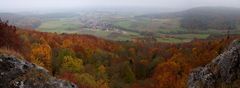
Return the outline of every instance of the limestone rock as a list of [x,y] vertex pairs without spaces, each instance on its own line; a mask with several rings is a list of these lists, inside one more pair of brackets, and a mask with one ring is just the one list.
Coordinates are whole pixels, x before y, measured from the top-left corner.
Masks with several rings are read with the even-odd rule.
[[0,57],[0,88],[76,88],[78,87],[74,84],[70,82],[58,79],[55,78],[48,74],[47,70],[42,67],[36,65],[24,60],[21,60],[13,56],[9,56],[1,54]]
[[189,77],[188,83],[188,87],[191,88],[224,88],[228,87],[233,88],[239,88],[240,84],[240,41],[236,40],[229,46],[229,47],[226,51],[217,57],[210,63],[203,67],[199,67],[193,70]]

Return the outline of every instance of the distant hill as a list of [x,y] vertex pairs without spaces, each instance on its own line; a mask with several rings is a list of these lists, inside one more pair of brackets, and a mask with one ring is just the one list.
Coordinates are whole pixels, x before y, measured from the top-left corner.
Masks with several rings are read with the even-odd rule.
[[179,12],[165,13],[155,14],[151,14],[139,16],[139,17],[158,18],[158,19],[165,18],[181,18],[181,25],[183,28],[190,29],[202,29],[200,30],[209,29],[236,29],[240,21],[240,8],[221,7],[196,7],[198,8],[194,8],[187,10]]
[[16,23],[17,21],[23,18],[23,16],[11,13],[0,13],[0,18],[3,20],[9,20],[10,22],[10,24]]
[[192,29],[199,29],[203,30],[210,29],[227,30],[237,29],[237,25],[239,24],[240,20],[240,9],[236,8],[217,7],[216,7],[204,7],[200,8],[195,8],[188,10],[184,12],[183,12],[182,16],[181,25],[183,28]]
[[14,25],[18,27],[29,29],[35,29],[39,27],[42,23],[43,21],[51,19],[58,19],[72,17],[79,15],[80,14],[75,13],[71,13],[64,12],[60,13],[51,13],[41,14],[25,13],[0,13],[0,18],[5,21],[6,21],[10,22],[8,23]]
[[240,14],[240,8],[223,7],[196,7],[198,8],[193,8],[182,12],[182,15],[192,15],[201,14],[214,15],[218,15],[216,14],[221,15],[226,15],[239,16]]
[[28,16],[22,15],[11,13],[0,13],[0,16],[1,20],[8,21],[9,23],[10,24],[15,25],[22,28],[33,29],[37,28],[40,24],[41,26],[41,21],[39,17],[32,16]]
[[219,14],[224,15],[228,15],[239,16],[240,14],[240,8],[224,7],[195,7],[197,8],[193,8],[186,10],[178,12],[163,13],[153,14],[149,14],[138,16],[136,17],[141,17],[156,18],[163,18],[178,17],[182,17],[192,15],[201,15],[199,14],[206,15],[215,15]]

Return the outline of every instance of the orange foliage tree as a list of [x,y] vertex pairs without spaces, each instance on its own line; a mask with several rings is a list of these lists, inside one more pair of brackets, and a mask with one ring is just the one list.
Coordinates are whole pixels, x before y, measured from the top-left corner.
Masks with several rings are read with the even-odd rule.
[[51,47],[46,43],[43,43],[41,44],[36,43],[31,46],[31,50],[30,61],[32,61],[32,62],[44,67],[51,71],[52,53]]

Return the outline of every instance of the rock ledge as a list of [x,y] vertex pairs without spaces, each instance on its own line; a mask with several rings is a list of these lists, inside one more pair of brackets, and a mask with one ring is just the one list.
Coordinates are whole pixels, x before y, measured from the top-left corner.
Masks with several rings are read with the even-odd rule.
[[193,70],[189,77],[188,83],[188,87],[191,88],[231,88],[239,88],[240,84],[240,41],[236,40],[229,46],[229,47],[226,51],[217,57],[210,63],[203,67],[199,67]]
[[78,87],[74,84],[73,83],[58,79],[55,78],[48,74],[47,70],[42,67],[36,65],[31,63],[24,60],[21,60],[13,56],[11,56],[0,54],[0,88],[76,88]]

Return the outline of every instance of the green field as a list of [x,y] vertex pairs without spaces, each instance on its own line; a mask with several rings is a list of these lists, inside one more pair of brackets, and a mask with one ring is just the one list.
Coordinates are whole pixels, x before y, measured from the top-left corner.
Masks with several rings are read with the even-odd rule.
[[189,42],[193,39],[185,39],[171,38],[157,38],[158,43],[159,42],[172,43],[182,43]]
[[83,28],[83,25],[79,23],[73,22],[75,21],[63,20],[52,20],[44,22],[41,26],[38,27],[38,31],[39,30],[43,32],[48,32],[65,33],[74,33],[85,34],[92,35],[103,38],[112,40],[121,41],[131,40],[133,36],[134,37],[138,37],[141,36],[137,33],[133,32],[128,32],[125,34],[123,34],[113,37],[108,36],[113,32],[109,32],[98,29]]
[[50,32],[65,33],[73,33],[78,31],[82,26],[81,24],[73,21],[63,20],[51,20],[49,21],[43,22],[38,28],[38,30],[46,32]]
[[131,41],[132,39],[133,38],[142,37],[146,36],[141,34],[142,33],[148,32],[153,33],[158,42],[179,43],[189,42],[193,40],[194,39],[204,39],[208,38],[211,34],[222,34],[226,31],[221,31],[212,29],[205,31],[194,31],[196,33],[191,33],[192,31],[189,31],[180,27],[179,19],[175,18],[176,19],[149,19],[143,18],[145,19],[127,18],[129,19],[122,17],[116,17],[112,19],[106,18],[102,18],[101,21],[105,23],[110,23],[116,26],[124,29],[123,30],[127,33],[116,33],[112,31],[106,31],[99,29],[90,28],[86,28],[84,23],[76,20],[79,17],[74,17],[72,18],[64,18],[56,20],[47,20],[42,23],[38,28],[38,30],[45,32],[67,33],[73,33],[86,34],[93,35],[99,37],[116,41]]
[[[165,19],[160,19],[162,20],[155,19],[152,24],[153,24],[152,27],[153,29],[150,28],[151,24],[148,24],[149,20],[145,19],[131,20],[121,20],[113,22],[114,24],[126,29],[127,29],[126,32],[126,34],[115,34],[114,36],[114,33],[108,31],[104,31],[100,29],[96,29],[84,28],[84,24],[80,22],[74,21],[71,19],[62,19],[58,20],[51,20],[43,22],[41,26],[39,26],[38,30],[45,32],[67,33],[72,33],[87,34],[92,35],[103,38],[118,41],[123,41],[132,40],[132,38],[141,37],[145,37],[137,32],[133,32],[136,31],[145,31],[156,32],[157,35],[165,35],[172,36],[167,38],[163,37],[157,37],[155,38],[159,41],[157,42],[164,42],[177,43],[188,42],[194,39],[195,38],[200,39],[204,39],[208,37],[210,35],[208,34],[170,34],[172,33],[176,33],[180,31],[187,31],[182,29],[181,29],[177,26],[175,26],[179,24],[175,21],[177,20]],[[166,27],[166,25],[171,25],[168,27]],[[135,30],[133,31],[127,31],[128,30]],[[164,29],[164,27],[166,28],[170,28],[168,29]],[[171,24],[166,24],[168,23],[173,23]]]
[[167,32],[178,31],[180,30],[180,26],[179,19],[151,19],[153,20],[149,19],[127,19],[123,20],[119,20],[114,22],[114,25],[119,26],[126,29],[131,30],[143,32],[147,31],[148,32]]
[[205,39],[210,36],[208,35],[210,34],[177,34],[173,36],[177,37],[175,38],[188,39],[195,39],[193,38],[201,39]]

